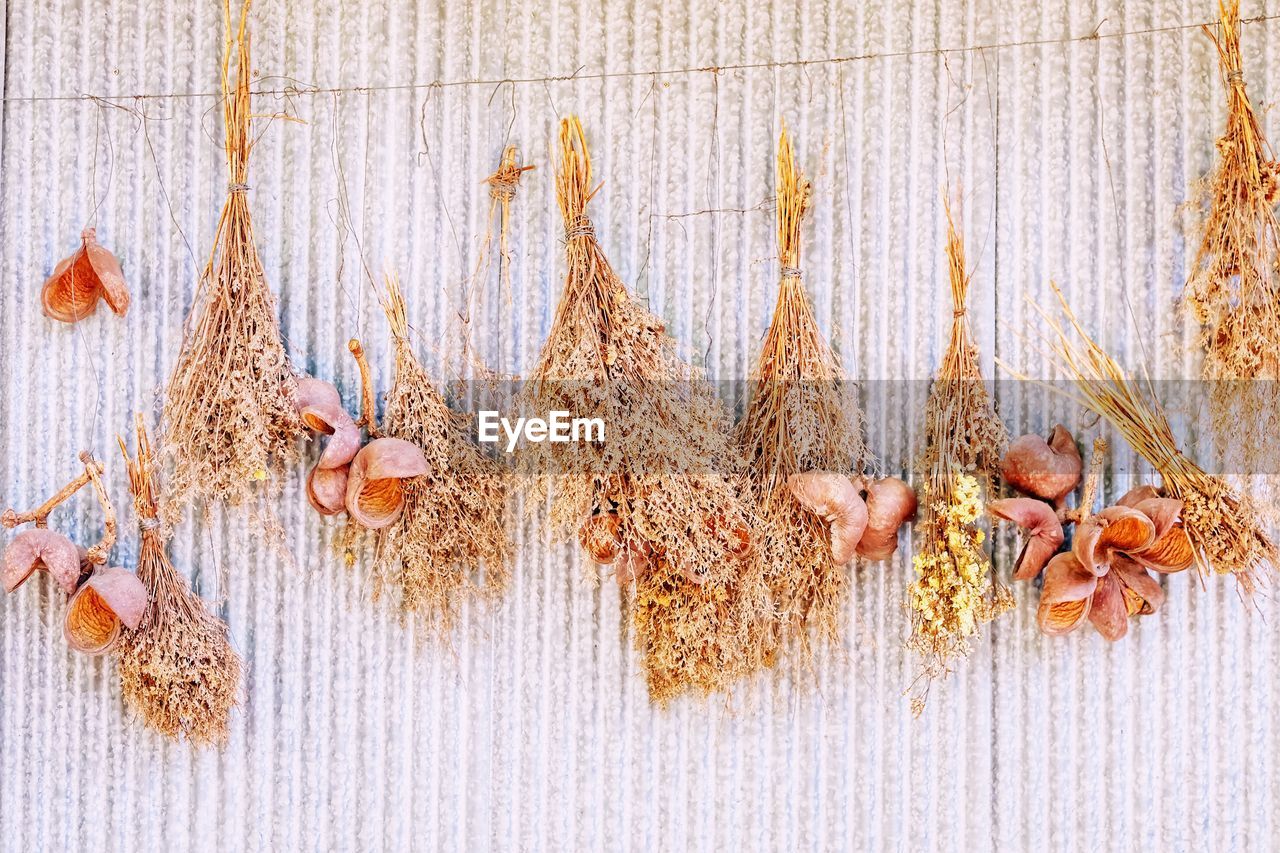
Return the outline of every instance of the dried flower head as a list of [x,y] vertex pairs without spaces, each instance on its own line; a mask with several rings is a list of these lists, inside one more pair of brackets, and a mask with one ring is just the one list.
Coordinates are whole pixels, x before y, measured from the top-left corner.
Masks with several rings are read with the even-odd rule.
[[111,252],[96,242],[96,229],[88,228],[81,233],[82,245],[75,253],[59,262],[43,286],[41,294],[42,307],[46,316],[62,322],[73,323],[92,314],[101,299],[116,315],[125,315],[130,303],[130,296],[119,262]]
[[145,586],[134,573],[126,569],[98,567],[69,600],[64,620],[64,636],[73,650],[90,655],[104,654],[114,648],[123,628],[136,629],[146,609],[148,596]]
[[248,163],[252,147],[249,43],[246,28],[250,0],[245,0],[238,24],[233,23],[229,0],[224,0],[224,21],[227,31],[222,69],[222,85],[229,186],[210,257],[192,313],[195,319],[168,384],[163,413],[163,450],[174,466],[165,520],[170,526],[179,519],[184,505],[194,498],[237,505],[253,495],[256,484],[282,473],[286,462],[293,460],[302,425],[294,405],[295,375],[281,336],[274,300],[257,250],[247,195]]

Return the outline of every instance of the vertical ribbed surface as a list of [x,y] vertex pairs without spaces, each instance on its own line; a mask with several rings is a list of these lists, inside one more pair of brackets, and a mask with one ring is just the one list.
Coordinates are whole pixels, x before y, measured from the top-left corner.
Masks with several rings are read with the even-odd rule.
[[[274,123],[253,155],[251,200],[261,250],[298,366],[335,381],[353,409],[359,392],[346,340],[359,334],[385,381],[388,334],[364,272],[399,271],[428,365],[456,368],[461,281],[473,267],[490,200],[482,184],[509,140],[533,163],[513,208],[512,303],[489,280],[475,320],[479,353],[496,369],[527,371],[548,328],[563,273],[551,160],[558,114],[581,114],[602,187],[590,207],[612,263],[715,379],[743,379],[755,356],[776,295],[771,162],[783,120],[817,192],[801,260],[820,321],[864,390],[869,444],[890,473],[902,473],[918,449],[923,382],[933,372],[950,318],[943,259],[943,194],[949,187],[977,269],[970,313],[989,370],[996,355],[1036,376],[1051,376],[1028,299],[1046,302],[1051,278],[1119,359],[1166,379],[1196,376],[1187,329],[1171,310],[1192,251],[1179,232],[1178,204],[1210,164],[1223,108],[1211,44],[1194,29],[1063,44],[1027,44],[1125,30],[1152,30],[1209,19],[1210,0],[842,3],[837,0],[731,4],[710,0],[428,3],[261,0],[253,15],[254,64],[267,88],[565,76],[553,82],[259,97],[258,112],[288,111],[307,123]],[[901,650],[909,556],[857,570],[844,653],[820,660],[816,694],[767,680],[734,707],[683,701],[664,713],[650,707],[612,583],[593,584],[574,547],[550,546],[522,515],[513,591],[501,608],[469,610],[452,649],[438,649],[372,599],[369,572],[334,559],[335,528],[306,509],[294,471],[279,510],[294,560],[283,560],[236,514],[182,529],[172,555],[223,608],[249,669],[248,695],[225,751],[200,753],[161,741],[123,712],[112,663],[72,656],[61,639],[61,604],[45,580],[0,599],[0,850],[403,849],[681,849],[1122,850],[1274,849],[1280,787],[1274,630],[1225,583],[1171,577],[1168,604],[1112,647],[1090,631],[1055,641],[1038,635],[1030,586],[914,721],[903,695],[916,670]],[[0,26],[6,101],[0,123],[0,505],[29,508],[74,474],[79,448],[100,454],[125,525],[116,561],[132,566],[137,546],[114,438],[138,409],[154,416],[226,188],[215,99],[28,101],[25,96],[211,92],[223,33],[218,3],[10,2]],[[125,319],[101,312],[72,329],[40,316],[39,284],[88,223],[121,259],[136,301]],[[999,404],[1015,435],[1063,422],[1089,437],[1093,422],[1039,388],[1002,383]],[[1246,72],[1255,99],[1274,101],[1280,24],[1245,25]],[[587,80],[569,76],[872,54],[898,55],[837,64]],[[86,492],[54,521],[83,542],[96,537],[100,514]],[[1114,496],[1148,473],[1126,448],[1116,446],[1106,488]],[[932,49],[1017,42],[1025,46],[942,55]],[[1000,568],[1007,573],[1013,540],[1003,535]],[[1251,1],[1246,16],[1280,11]]]

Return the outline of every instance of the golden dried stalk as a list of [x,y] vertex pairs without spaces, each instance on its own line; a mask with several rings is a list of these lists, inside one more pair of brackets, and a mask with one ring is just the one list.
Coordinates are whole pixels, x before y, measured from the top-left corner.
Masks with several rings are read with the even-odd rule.
[[1280,255],[1280,229],[1274,208],[1280,197],[1280,170],[1246,90],[1241,50],[1239,0],[1219,0],[1220,22],[1217,28],[1204,27],[1218,51],[1220,75],[1227,94],[1228,113],[1225,131],[1217,141],[1218,164],[1202,183],[1199,194],[1204,220],[1202,237],[1183,298],[1185,307],[1204,330],[1202,341],[1205,351],[1203,377],[1212,382],[1211,403],[1215,432],[1223,448],[1251,467],[1273,462],[1272,439],[1280,422],[1280,279],[1276,278]]
[[731,536],[749,528],[746,509],[725,473],[740,464],[726,438],[726,412],[702,374],[678,358],[661,320],[633,300],[605,257],[584,208],[594,193],[586,141],[579,121],[574,116],[561,122],[557,195],[566,231],[567,275],[551,330],[520,403],[528,413],[567,411],[577,417],[602,419],[608,428],[604,443],[528,444],[520,450],[519,465],[533,488],[551,493],[551,526],[566,539],[597,513],[615,513],[617,545],[623,560],[635,568],[630,611],[652,698],[662,703],[680,693],[720,690],[758,667],[765,651],[755,638],[768,613],[764,586],[743,561],[728,558]]
[[1056,284],[1054,289],[1073,336],[1057,319],[1039,311],[1055,334],[1054,351],[1075,380],[1080,403],[1108,421],[1161,476],[1166,496],[1183,501],[1182,520],[1195,552],[1196,565],[1202,574],[1233,574],[1246,592],[1251,592],[1260,578],[1273,572],[1278,548],[1267,533],[1263,518],[1268,515],[1251,496],[1234,487],[1221,477],[1209,474],[1182,452],[1167,417],[1158,400],[1139,385],[1085,332]]
[[849,591],[847,569],[832,562],[826,522],[800,505],[786,484],[790,475],[815,470],[860,473],[868,461],[862,437],[862,417],[853,383],[849,381],[820,329],[804,287],[799,267],[801,226],[809,206],[812,189],[796,165],[791,139],[784,127],[780,137],[777,159],[777,232],[781,278],[773,317],[751,379],[751,392],[747,410],[736,431],[736,441],[745,458],[744,489],[757,504],[761,522],[759,548],[753,557],[766,577],[779,618],[774,627],[775,642],[794,642],[801,667],[811,666],[814,639],[837,642],[840,636],[840,616]]
[[923,659],[912,702],[914,711],[919,714],[933,679],[945,676],[969,652],[971,639],[984,623],[1013,607],[1012,592],[995,577],[984,547],[985,533],[978,524],[984,516],[984,491],[990,493],[1009,437],[982,378],[977,349],[967,316],[967,301],[972,274],[966,265],[965,252],[948,204],[946,209],[948,277],[953,310],[949,342],[931,389],[925,410],[925,448],[919,466],[924,483],[919,522],[919,546],[912,562],[917,579],[909,586],[906,604],[912,629],[907,646]]
[[295,375],[282,340],[275,304],[257,251],[247,197],[248,161],[252,149],[249,40],[246,30],[250,1],[246,0],[234,31],[229,0],[223,2],[226,31],[222,69],[223,108],[229,188],[193,313],[197,317],[168,384],[164,412],[163,453],[174,465],[165,522],[172,525],[192,498],[238,505],[253,494],[255,483],[281,475],[285,464],[297,455],[295,440],[303,431],[293,403]]
[[149,601],[138,628],[121,635],[118,656],[123,696],[127,705],[140,715],[147,726],[173,739],[185,738],[197,745],[225,743],[228,734],[230,711],[238,703],[243,671],[241,659],[230,643],[227,624],[213,614],[170,562],[158,518],[158,487],[151,445],[140,414],[136,420],[136,456],[132,460],[122,437],[118,441],[128,469],[130,488],[139,522],[141,543],[136,574],[148,591]]
[[451,408],[413,352],[404,300],[398,279],[388,275],[382,301],[391,328],[395,357],[394,377],[387,398],[379,434],[408,441],[422,449],[431,472],[407,481],[404,510],[396,522],[376,532],[375,557],[380,580],[396,588],[404,614],[418,614],[442,639],[453,629],[461,603],[470,596],[491,600],[502,594],[508,585],[512,547],[506,527],[510,470],[485,455],[471,440],[470,417]]

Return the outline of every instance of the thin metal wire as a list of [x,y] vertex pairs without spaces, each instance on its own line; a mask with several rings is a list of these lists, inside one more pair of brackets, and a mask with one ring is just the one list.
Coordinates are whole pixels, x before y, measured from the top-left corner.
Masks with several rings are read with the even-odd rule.
[[[925,48],[820,58],[689,67],[636,71],[606,71],[583,73],[581,68],[569,74],[534,77],[481,78],[444,81],[439,80],[375,86],[324,87],[299,85],[253,90],[253,96],[290,96],[407,91],[436,88],[538,84],[647,77],[666,77],[706,73],[718,75],[725,72],[802,68],[895,58],[906,58],[933,55],[943,56],[1031,47],[1122,39],[1205,28],[1218,25],[1216,21],[1161,26],[1110,33],[1099,32],[1105,20],[1089,35],[1051,39],[1035,39],[954,47]],[[72,102],[88,100],[123,101],[202,99],[223,97],[220,92],[189,92],[104,95],[85,94],[41,96],[13,96],[0,98],[0,103],[43,102]],[[1241,24],[1264,23],[1280,19],[1280,13],[1242,19]]]

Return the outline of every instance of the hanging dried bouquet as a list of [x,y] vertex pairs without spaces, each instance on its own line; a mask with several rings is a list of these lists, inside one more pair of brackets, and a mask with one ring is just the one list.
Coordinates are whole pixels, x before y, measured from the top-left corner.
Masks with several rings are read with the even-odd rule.
[[229,186],[210,259],[204,271],[195,309],[195,325],[188,335],[168,385],[164,408],[163,451],[173,464],[171,499],[166,505],[166,522],[175,523],[186,503],[195,498],[237,505],[250,496],[256,483],[281,474],[285,463],[294,457],[302,425],[294,406],[295,375],[281,336],[275,300],[269,288],[255,242],[247,194],[249,157],[256,140],[251,134],[251,71],[247,25],[250,0],[245,0],[236,24],[228,0],[224,4],[225,41],[221,80]]
[[906,605],[912,622],[908,647],[920,656],[922,665],[913,690],[912,709],[919,714],[933,680],[946,675],[970,649],[970,644],[981,625],[1013,607],[1012,592],[996,578],[984,545],[986,533],[979,525],[984,516],[984,502],[991,493],[1009,438],[982,377],[978,351],[966,312],[972,272],[967,268],[963,243],[956,229],[948,205],[946,255],[953,312],[948,345],[931,387],[925,410],[925,450],[918,466],[923,480],[921,519],[917,523],[919,543],[913,562],[916,578],[908,588]]
[[[777,156],[776,222],[781,278],[773,317],[752,376],[747,410],[737,429],[737,442],[746,460],[743,484],[759,509],[761,538],[754,561],[760,563],[779,617],[774,626],[774,643],[794,642],[802,667],[811,665],[813,640],[837,641],[849,583],[846,564],[851,562],[869,519],[857,484],[846,476],[860,477],[867,456],[862,437],[862,418],[853,383],[849,381],[821,330],[804,289],[800,267],[801,226],[810,204],[812,186],[796,166],[790,134],[782,129]],[[857,514],[853,529],[842,532],[834,515]],[[880,530],[881,538],[896,541],[897,522],[890,533]]]
[[603,443],[531,443],[522,448],[519,465],[533,488],[550,494],[551,525],[560,536],[576,530],[581,544],[598,563],[611,565],[624,588],[652,699],[661,703],[685,691],[704,692],[721,689],[760,666],[768,605],[763,579],[751,573],[752,563],[740,559],[750,550],[748,514],[727,475],[740,463],[727,439],[727,416],[713,389],[694,368],[679,359],[661,321],[634,300],[605,257],[585,208],[595,191],[584,133],[576,117],[561,122],[557,194],[565,228],[567,275],[550,333],[520,401],[525,411],[545,417],[549,411],[567,411],[580,418],[599,418],[607,428]]

